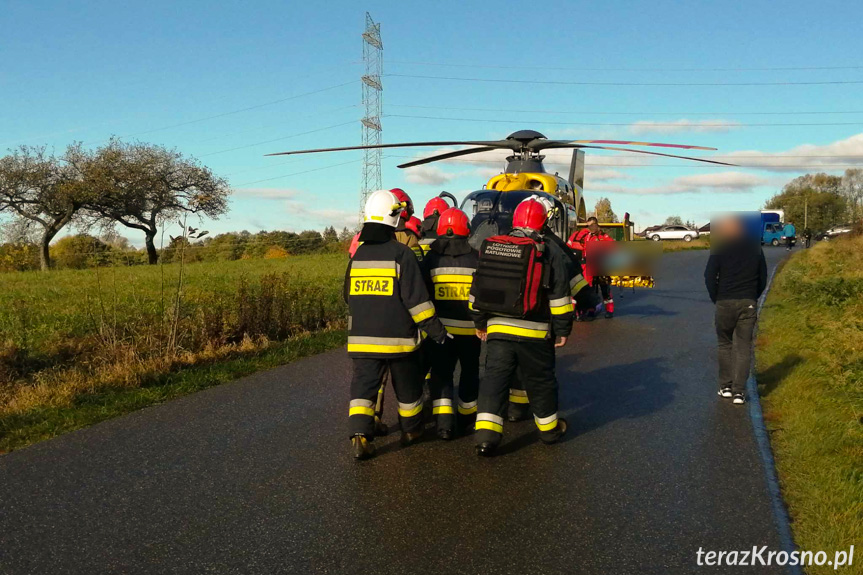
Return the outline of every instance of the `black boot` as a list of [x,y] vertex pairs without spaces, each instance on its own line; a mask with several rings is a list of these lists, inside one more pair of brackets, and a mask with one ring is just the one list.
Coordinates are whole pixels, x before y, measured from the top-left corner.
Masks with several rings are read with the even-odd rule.
[[478,456],[486,457],[490,457],[494,455],[497,447],[498,446],[490,442],[486,441],[476,445],[476,451]]
[[380,437],[386,436],[389,430],[387,424],[383,423],[379,414],[376,414],[374,418],[374,435]]
[[530,412],[529,414],[530,409],[529,404],[525,404],[509,402],[507,412],[507,421],[512,422],[516,422],[525,420],[529,418]]
[[447,441],[452,439],[454,435],[452,429],[442,428],[438,428],[437,433],[438,437],[443,440],[447,440]]
[[540,437],[544,444],[551,444],[559,442],[565,435],[567,430],[567,423],[565,419],[559,417],[557,424],[552,436],[552,434],[541,434]]
[[606,311],[605,314],[605,318],[609,319],[614,317],[614,312],[608,311]]
[[402,432],[401,439],[401,445],[405,447],[413,445],[417,443],[421,440],[423,433],[423,429],[418,431],[410,432]]
[[352,450],[354,458],[358,460],[364,460],[373,457],[375,453],[375,447],[373,441],[367,437],[361,434],[356,434],[351,439]]

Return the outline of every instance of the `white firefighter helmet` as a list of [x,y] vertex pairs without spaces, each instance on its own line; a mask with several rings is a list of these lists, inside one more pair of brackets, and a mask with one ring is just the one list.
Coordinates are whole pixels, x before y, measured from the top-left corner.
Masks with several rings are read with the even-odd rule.
[[535,200],[541,203],[545,208],[550,217],[555,208],[554,203],[547,197],[534,194],[522,201]]
[[406,203],[400,202],[392,192],[385,190],[378,190],[371,193],[366,202],[364,209],[364,223],[380,223],[395,228],[398,226],[401,212],[406,208]]

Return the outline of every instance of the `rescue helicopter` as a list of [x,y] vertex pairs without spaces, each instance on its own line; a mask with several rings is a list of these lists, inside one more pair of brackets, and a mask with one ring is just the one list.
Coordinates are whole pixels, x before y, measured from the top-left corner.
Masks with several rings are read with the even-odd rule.
[[[636,149],[621,146],[657,147],[672,149],[713,151],[717,148],[690,145],[614,140],[552,140],[535,130],[519,130],[501,140],[443,141],[413,142],[300,150],[268,154],[274,156],[372,149],[455,146],[469,146],[465,148],[417,159],[397,166],[403,169],[464,156],[497,150],[510,150],[503,173],[492,177],[482,189],[470,193],[463,201],[461,207],[471,218],[471,242],[478,246],[485,238],[511,230],[513,212],[520,202],[531,195],[546,195],[556,206],[550,215],[549,226],[556,235],[565,241],[578,225],[586,220],[587,214],[583,193],[584,185],[585,150],[591,149],[638,153],[726,166],[734,165],[709,159]],[[573,149],[568,178],[547,172],[545,167],[543,151],[553,149]]]

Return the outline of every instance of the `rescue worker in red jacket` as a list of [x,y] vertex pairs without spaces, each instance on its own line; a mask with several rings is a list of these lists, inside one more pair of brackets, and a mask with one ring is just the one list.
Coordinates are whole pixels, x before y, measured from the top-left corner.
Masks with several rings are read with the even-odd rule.
[[[602,230],[596,217],[591,217],[587,219],[588,226],[574,233],[570,238],[568,244],[573,250],[581,250],[585,261],[584,275],[594,288],[599,287],[602,295],[606,318],[612,318],[614,314],[614,303],[610,285],[604,280],[596,275],[595,262],[591,262],[590,251],[590,243],[595,242],[614,242],[612,238]],[[593,311],[589,311],[587,317],[592,318]]]
[[[452,337],[441,346],[431,345],[431,378],[430,389],[438,436],[447,441],[454,436],[456,420],[462,433],[472,431],[476,416],[481,342],[476,336],[475,315],[468,307],[471,284],[477,263],[478,253],[467,241],[470,232],[468,215],[456,208],[448,208],[438,217],[437,239],[431,245],[422,263],[425,275],[440,321]],[[454,405],[454,374],[457,363],[461,367],[457,405]]]
[[[541,236],[544,241],[556,244],[564,254],[571,295],[574,299],[583,289],[591,289],[587,282],[584,278],[580,252],[578,255],[560,238],[555,234],[548,224],[550,215],[541,231]],[[526,419],[530,413],[529,397],[525,388],[521,381],[520,373],[512,380],[509,395],[509,404],[507,414],[508,421],[514,422]],[[543,204],[549,215],[556,208],[548,197],[538,196],[533,196],[523,201],[535,199]]]
[[375,405],[384,373],[389,370],[398,403],[399,420],[402,431],[402,445],[409,445],[418,441],[422,433],[422,379],[418,350],[423,340],[422,331],[435,342],[443,343],[448,334],[437,317],[417,260],[409,248],[395,241],[394,233],[404,206],[390,191],[381,190],[370,194],[365,207],[364,223],[359,239],[361,243],[348,265],[345,277],[344,296],[350,311],[347,351],[352,360],[353,370],[349,416],[350,435],[354,457],[364,459],[374,455]]
[[[476,425],[476,446],[478,455],[489,456],[494,454],[501,440],[510,383],[517,370],[520,370],[541,439],[545,443],[555,443],[566,433],[566,421],[558,415],[558,386],[555,373],[555,348],[564,346],[571,331],[573,319],[571,295],[564,253],[553,243],[544,243],[544,258],[548,271],[547,279],[540,289],[544,291],[543,306],[530,312],[523,318],[504,317],[480,311],[477,323],[477,336],[487,341],[485,372],[480,384]],[[530,237],[542,243],[539,233],[547,221],[547,211],[541,202],[530,199],[519,204],[513,214],[513,229],[508,235],[515,237]]]
[[449,209],[449,205],[444,198],[437,196],[428,201],[423,211],[423,219],[421,229],[421,234],[420,245],[424,255],[428,253],[431,245],[438,237],[437,229],[440,215]]

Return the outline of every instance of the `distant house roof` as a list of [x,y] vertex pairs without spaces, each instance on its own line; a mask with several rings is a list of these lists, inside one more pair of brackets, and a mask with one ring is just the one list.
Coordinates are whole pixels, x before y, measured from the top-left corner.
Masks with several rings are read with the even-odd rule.
[[710,231],[710,224],[708,221],[708,223],[698,229],[699,233],[709,233]]

